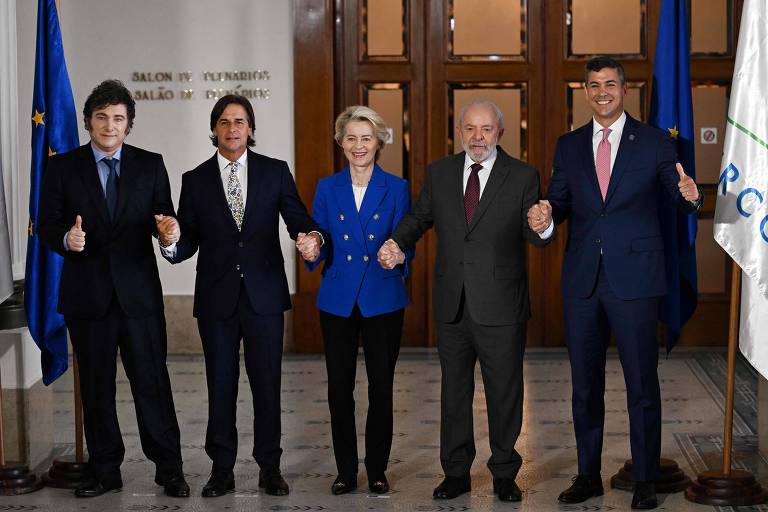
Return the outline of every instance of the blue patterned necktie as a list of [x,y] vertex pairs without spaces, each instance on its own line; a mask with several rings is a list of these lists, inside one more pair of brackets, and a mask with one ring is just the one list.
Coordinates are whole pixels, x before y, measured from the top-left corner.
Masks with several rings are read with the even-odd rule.
[[231,169],[228,177],[227,192],[227,202],[238,229],[241,230],[242,223],[244,215],[244,207],[242,193],[242,189],[238,175],[238,169],[239,165],[237,161],[230,162]]
[[105,195],[110,221],[114,221],[116,212],[118,195],[118,186],[119,178],[116,169],[118,160],[111,158],[106,158],[102,160],[109,167],[109,172],[106,185]]

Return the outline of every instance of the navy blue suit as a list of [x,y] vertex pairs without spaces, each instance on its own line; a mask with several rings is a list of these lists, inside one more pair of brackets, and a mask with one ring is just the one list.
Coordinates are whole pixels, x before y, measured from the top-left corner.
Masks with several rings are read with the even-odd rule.
[[239,373],[239,340],[244,339],[244,359],[253,397],[254,417],[254,440],[253,455],[262,469],[278,469],[280,460],[280,383],[283,334],[283,312],[291,307],[279,237],[279,214],[283,217],[291,237],[295,239],[298,233],[318,230],[300,199],[286,162],[248,151],[247,172],[248,187],[242,229],[238,229],[227,202],[216,155],[183,176],[178,216],[182,234],[174,256],[166,258],[174,264],[193,256],[199,248],[193,314],[197,319],[205,357],[208,392],[209,421],[206,436],[206,452],[212,460],[214,470],[232,471],[237,455],[236,407]]
[[566,333],[572,370],[573,410],[580,474],[599,476],[604,419],[605,357],[611,330],[615,336],[626,384],[632,455],[636,481],[649,481],[657,478],[661,441],[661,404],[657,372],[658,354],[656,331],[659,298],[666,294],[663,243],[658,210],[662,194],[668,195],[685,212],[695,211],[697,206],[685,200],[679,192],[674,141],[663,132],[627,116],[605,199],[601,195],[596,175],[592,143],[593,122],[560,137],[557,143],[553,172],[547,196],[552,205],[554,221],[558,224],[568,219],[568,237],[561,278]]
[[356,480],[358,461],[354,394],[358,347],[361,337],[365,356],[368,381],[368,409],[365,438],[365,461],[369,482],[381,480],[387,467],[391,449],[393,429],[393,378],[401,340],[404,309],[408,302],[404,280],[413,251],[406,252],[406,263],[385,271],[377,261],[377,252],[410,208],[410,199],[407,182],[384,171],[375,164],[359,212],[356,206],[349,167],[321,180],[317,186],[313,208],[313,217],[328,237],[317,261],[308,265],[311,270],[324,260],[323,275],[317,301],[323,334],[328,378],[328,395],[334,451],[338,473],[348,483]]

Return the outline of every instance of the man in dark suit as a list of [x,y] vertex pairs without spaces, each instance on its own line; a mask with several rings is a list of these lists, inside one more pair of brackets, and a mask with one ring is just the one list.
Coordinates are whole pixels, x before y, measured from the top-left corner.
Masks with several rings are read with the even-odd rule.
[[514,481],[523,461],[514,447],[522,427],[523,383],[522,373],[527,321],[530,316],[526,270],[526,240],[539,247],[547,243],[529,228],[525,214],[539,198],[539,178],[536,170],[508,155],[496,145],[503,132],[502,114],[496,105],[485,100],[468,104],[459,115],[456,128],[465,151],[434,162],[428,168],[424,186],[412,212],[405,216],[379,253],[379,260],[386,269],[404,261],[404,250],[413,249],[420,236],[433,225],[436,229],[438,246],[436,258],[433,304],[442,374],[441,395],[441,463],[446,477],[433,493],[435,499],[451,499],[470,490],[470,469],[475,456],[472,407],[475,363],[480,360],[487,402],[491,455],[488,466],[493,476],[494,490],[502,501],[519,501],[522,493]]
[[159,155],[123,143],[133,124],[135,104],[129,92],[119,81],[107,80],[96,87],[85,101],[84,120],[92,141],[76,150],[51,157],[42,185],[38,231],[47,247],[64,256],[58,310],[64,315],[79,368],[86,438],[92,479],[74,492],[79,497],[93,497],[122,487],[120,468],[125,452],[118,423],[115,402],[116,357],[118,348],[133,393],[142,448],[149,459],[156,464],[156,483],[164,486],[166,495],[189,496],[189,488],[183,477],[179,432],[166,364],[166,333],[161,286],[151,236],[159,232],[161,244],[173,242],[178,235],[167,172]]
[[169,261],[176,263],[186,260],[199,250],[193,312],[197,319],[206,363],[209,416],[205,446],[212,463],[211,475],[202,492],[203,497],[217,497],[234,490],[234,468],[237,452],[236,408],[239,373],[239,347],[243,339],[245,366],[253,395],[254,429],[253,455],[260,468],[259,485],[272,495],[287,495],[290,489],[280,473],[280,392],[284,312],[291,307],[279,236],[279,214],[283,217],[292,238],[297,238],[308,258],[316,257],[322,240],[298,195],[294,181],[286,163],[248,150],[253,144],[254,113],[249,101],[241,96],[227,95],[216,101],[210,117],[211,140],[218,150],[210,159],[183,175],[179,208],[180,242],[162,251]]
[[571,486],[558,497],[561,503],[578,503],[603,494],[600,470],[604,417],[605,359],[611,330],[614,334],[626,382],[632,457],[636,485],[631,507],[642,509],[657,507],[654,481],[658,476],[661,440],[661,400],[657,373],[658,351],[656,334],[659,300],[666,292],[663,242],[659,222],[659,204],[664,194],[684,212],[694,212],[701,206],[702,198],[695,183],[677,162],[674,140],[666,133],[635,120],[624,112],[623,101],[626,90],[623,67],[612,59],[599,56],[586,65],[585,86],[587,99],[594,113],[592,121],[558,139],[547,199],[530,211],[532,229],[542,232],[548,226],[568,220],[569,237],[562,272],[562,285],[565,325],[571,365],[573,391],[572,404],[578,456],[578,475]]

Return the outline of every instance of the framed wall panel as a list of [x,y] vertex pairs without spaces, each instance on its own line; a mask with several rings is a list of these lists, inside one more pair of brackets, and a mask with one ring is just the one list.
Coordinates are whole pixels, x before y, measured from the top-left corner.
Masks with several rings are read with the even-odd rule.
[[409,177],[409,152],[411,135],[409,122],[410,114],[407,104],[408,92],[408,84],[394,83],[378,83],[374,84],[363,84],[363,102],[382,116],[391,134],[390,140],[382,149],[377,163],[386,171],[406,179]]
[[725,82],[706,81],[702,82],[694,82],[692,90],[696,171],[697,184],[705,185],[714,185],[718,182],[725,134],[729,92],[730,86]]
[[[512,60],[524,61],[527,53],[527,0],[485,0],[480,4],[475,0],[448,0],[447,10],[448,34],[448,52],[449,60],[472,60],[489,61]],[[488,15],[478,16],[479,10]]]
[[597,55],[611,55],[623,58],[643,59],[646,55],[648,31],[646,24],[646,0],[568,0],[565,16],[566,34],[566,57],[579,59]]
[[732,15],[733,9],[732,0],[690,0],[690,50],[692,55],[697,57],[712,56],[727,56],[733,53],[733,44]]
[[360,61],[386,61],[390,60],[401,61],[408,60],[409,20],[409,0],[358,0],[360,4],[359,8],[360,18],[359,25],[360,29],[359,36]]

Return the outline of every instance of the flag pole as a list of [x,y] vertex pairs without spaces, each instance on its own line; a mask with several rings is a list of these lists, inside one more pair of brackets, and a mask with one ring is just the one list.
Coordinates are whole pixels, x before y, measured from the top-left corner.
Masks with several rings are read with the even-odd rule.
[[58,457],[54,459],[49,470],[41,477],[47,486],[56,488],[75,489],[84,484],[89,478],[88,465],[84,457],[83,434],[83,419],[78,362],[77,357],[73,355],[72,370],[73,374],[75,431],[75,455]]
[[699,474],[696,481],[686,491],[685,496],[687,500],[697,503],[716,506],[750,506],[764,503],[768,497],[765,491],[750,472],[732,468],[733,416],[735,381],[735,365],[739,326],[741,283],[742,272],[738,264],[733,260],[732,267],[727,372],[725,404],[723,462],[722,471],[707,470]]

